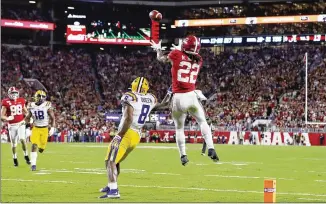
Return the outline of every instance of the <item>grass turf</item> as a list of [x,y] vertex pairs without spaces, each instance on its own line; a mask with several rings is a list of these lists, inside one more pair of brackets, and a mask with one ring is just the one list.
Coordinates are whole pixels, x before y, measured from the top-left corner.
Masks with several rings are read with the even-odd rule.
[[[121,198],[110,202],[263,202],[263,184],[265,178],[275,178],[277,182],[277,202],[326,202],[326,148],[320,147],[246,146],[215,145],[221,160],[219,163],[214,163],[206,156],[200,156],[201,145],[187,144],[187,151],[190,162],[186,167],[181,165],[178,152],[175,144],[140,144],[121,165],[121,174],[118,182]],[[97,191],[108,183],[104,166],[104,158],[106,153],[107,145],[90,143],[80,144],[61,144],[49,143],[45,152],[38,155],[37,172],[31,172],[29,167],[24,161],[20,145],[18,151],[19,167],[14,168],[9,144],[1,144],[1,202],[107,202],[109,201],[96,198],[102,194]]]

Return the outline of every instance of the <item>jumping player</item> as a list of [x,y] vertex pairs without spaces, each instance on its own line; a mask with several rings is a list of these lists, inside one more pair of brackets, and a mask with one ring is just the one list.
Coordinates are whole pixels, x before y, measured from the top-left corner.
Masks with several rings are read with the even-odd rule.
[[[36,172],[37,149],[41,153],[44,151],[47,143],[48,136],[53,135],[54,131],[55,123],[55,118],[53,110],[50,102],[46,100],[46,94],[43,90],[39,90],[35,93],[34,98],[35,102],[29,103],[28,110],[29,112],[25,119],[26,123],[29,123],[31,117],[33,117],[33,124],[32,133],[30,139],[32,144],[31,159],[31,170]],[[51,126],[50,131],[48,127],[49,125],[49,120],[51,120]]]
[[147,79],[143,77],[138,77],[131,83],[131,91],[124,94],[121,99],[122,109],[123,114],[119,125],[118,132],[112,140],[108,148],[108,151],[105,160],[105,165],[107,170],[108,180],[108,185],[101,189],[100,192],[107,193],[99,198],[120,198],[120,196],[117,184],[117,179],[120,172],[120,163],[133,151],[140,141],[141,135],[141,130],[145,123],[145,121],[152,109],[165,107],[169,102],[171,95],[168,93],[161,103],[158,103],[156,97],[152,94],[148,92],[149,88],[149,84]]
[[14,166],[18,166],[16,147],[19,139],[21,143],[25,158],[27,164],[31,164],[28,155],[26,141],[25,128],[24,115],[27,115],[27,110],[25,106],[26,102],[24,98],[19,97],[19,90],[14,87],[10,87],[8,91],[8,98],[2,99],[1,115],[1,119],[8,122],[8,129],[11,143],[13,156]]
[[176,129],[176,138],[182,165],[186,165],[189,161],[185,149],[185,142],[184,125],[186,116],[188,112],[194,117],[199,125],[208,148],[208,155],[214,162],[219,160],[213,145],[212,133],[206,120],[205,112],[200,102],[200,98],[205,98],[200,90],[196,90],[196,80],[203,63],[203,60],[199,53],[201,46],[199,39],[195,36],[190,35],[183,40],[179,49],[173,49],[167,56],[162,53],[161,41],[157,44],[153,42],[151,47],[157,52],[157,59],[162,62],[171,62],[172,66],[171,70],[172,78],[172,90],[173,94],[172,101],[172,115]]

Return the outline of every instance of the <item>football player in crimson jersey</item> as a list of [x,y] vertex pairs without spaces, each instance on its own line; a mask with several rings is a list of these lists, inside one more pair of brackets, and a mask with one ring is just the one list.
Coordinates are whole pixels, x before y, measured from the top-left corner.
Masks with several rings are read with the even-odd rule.
[[205,100],[206,98],[200,90],[196,90],[196,80],[203,63],[203,60],[199,53],[201,46],[199,39],[195,36],[191,35],[182,40],[180,47],[174,46],[174,49],[167,55],[163,55],[162,50],[165,50],[161,46],[161,41],[157,44],[152,41],[152,47],[157,53],[157,59],[162,62],[170,62],[172,65],[171,71],[172,77],[172,90],[173,94],[172,103],[172,115],[176,129],[176,138],[182,165],[186,165],[189,161],[186,154],[185,145],[184,125],[187,113],[191,114],[196,120],[199,125],[208,148],[208,156],[214,161],[218,161],[219,159],[214,148],[212,136],[212,133],[206,120],[206,114],[201,104],[200,100]]
[[18,162],[17,158],[16,147],[19,139],[20,140],[24,154],[25,158],[27,164],[31,164],[28,155],[26,141],[24,115],[27,115],[27,109],[25,106],[26,102],[24,98],[19,97],[19,90],[14,87],[10,87],[8,91],[8,98],[2,100],[1,115],[1,119],[4,121],[8,121],[8,127],[12,148],[14,166],[18,166]]

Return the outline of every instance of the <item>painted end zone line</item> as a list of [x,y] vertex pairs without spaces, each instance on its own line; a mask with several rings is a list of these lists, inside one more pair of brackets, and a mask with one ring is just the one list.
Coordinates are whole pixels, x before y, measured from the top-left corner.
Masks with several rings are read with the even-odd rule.
[[[192,190],[206,191],[225,192],[244,193],[250,193],[263,194],[263,191],[251,191],[243,190],[225,189],[217,189],[199,188],[192,188],[176,187],[158,186],[149,186],[131,185],[118,185],[121,186],[125,187],[142,188],[151,188],[170,189],[174,189],[185,190],[189,190],[194,191]],[[326,196],[326,194],[318,194],[304,193],[300,193],[282,192],[277,192],[277,194],[286,195],[306,196],[307,196],[326,197]],[[325,202],[326,200],[326,198],[325,197]]]
[[[198,188],[190,188],[178,187],[158,186],[149,186],[131,185],[118,185],[124,187],[143,188],[151,188],[170,189],[188,190],[192,191],[197,190],[202,191],[206,191],[225,192],[244,193],[250,193],[261,194],[264,192],[260,191],[249,191],[245,190],[225,189],[218,189]],[[1,180],[5,181],[9,181],[28,182],[39,182],[48,183],[46,182],[53,183],[72,183],[74,182],[64,181],[44,180],[34,180],[14,179],[6,179],[2,178]],[[281,192],[277,192],[277,194],[286,195],[306,196],[325,197],[325,200],[322,201],[326,201],[326,196],[324,193],[323,195],[319,194],[303,193],[295,193]],[[299,199],[303,199],[305,198],[301,198]],[[323,199],[318,199],[321,200]]]

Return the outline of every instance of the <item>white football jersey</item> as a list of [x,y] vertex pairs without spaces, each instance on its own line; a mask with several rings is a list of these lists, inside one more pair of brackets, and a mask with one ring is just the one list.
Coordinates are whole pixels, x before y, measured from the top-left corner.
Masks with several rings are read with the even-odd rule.
[[[121,97],[121,102],[123,106],[122,108],[122,112],[124,112],[124,109],[127,104],[131,105],[134,109],[133,114],[133,121],[130,128],[136,131],[138,131],[144,126],[146,119],[150,113],[157,103],[157,99],[156,98],[153,94],[149,93],[145,94],[140,94],[131,92],[127,92]],[[123,124],[124,116],[122,114],[122,118],[120,122],[119,129],[119,131]]]
[[36,105],[35,102],[33,102],[28,106],[28,110],[32,113],[33,121],[33,125],[39,127],[49,126],[49,117],[48,110],[52,108],[51,103],[52,102],[46,101],[39,105]]

